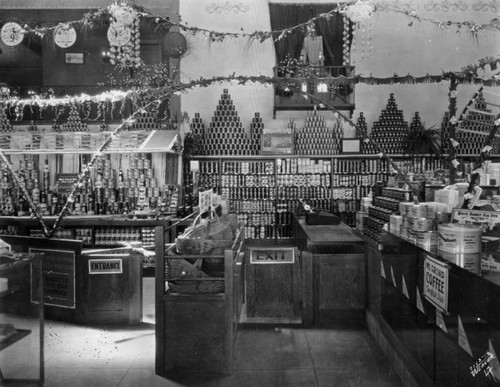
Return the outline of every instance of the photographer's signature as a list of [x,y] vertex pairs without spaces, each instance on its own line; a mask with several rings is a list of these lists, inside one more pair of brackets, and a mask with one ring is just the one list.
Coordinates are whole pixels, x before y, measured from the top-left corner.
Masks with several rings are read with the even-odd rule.
[[485,376],[488,378],[492,377],[494,381],[496,381],[495,377],[493,373],[493,369],[491,365],[489,364],[491,360],[493,360],[495,357],[491,352],[487,351],[484,355],[479,358],[470,368],[471,373],[473,377],[474,377],[482,371],[484,371]]

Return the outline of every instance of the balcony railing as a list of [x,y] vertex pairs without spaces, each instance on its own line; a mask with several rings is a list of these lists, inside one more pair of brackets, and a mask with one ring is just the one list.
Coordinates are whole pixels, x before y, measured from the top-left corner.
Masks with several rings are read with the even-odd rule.
[[282,66],[274,68],[274,75],[279,78],[283,78],[283,82],[281,82],[275,86],[275,93],[274,116],[278,110],[312,110],[315,105],[317,109],[328,110],[330,106],[340,110],[348,110],[352,114],[355,107],[354,88],[354,83],[350,80],[354,75],[354,66],[311,66],[302,64],[291,66]]

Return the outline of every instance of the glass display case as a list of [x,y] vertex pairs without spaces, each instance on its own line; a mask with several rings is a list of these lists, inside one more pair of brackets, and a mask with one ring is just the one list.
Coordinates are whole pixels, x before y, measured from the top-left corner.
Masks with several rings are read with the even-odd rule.
[[383,330],[390,348],[389,352],[398,352],[405,368],[413,375],[418,384],[441,386],[491,386],[500,384],[500,365],[497,354],[500,350],[500,274],[496,257],[499,250],[500,237],[495,219],[498,213],[467,210],[455,210],[452,219],[455,223],[438,226],[435,243],[423,244],[410,240],[407,235],[386,233],[381,243],[367,243],[370,292],[368,313],[378,324],[375,336]]
[[0,384],[16,383],[16,385],[37,384],[43,383],[44,377],[44,304],[42,268],[42,254],[14,253],[6,252],[0,256]]

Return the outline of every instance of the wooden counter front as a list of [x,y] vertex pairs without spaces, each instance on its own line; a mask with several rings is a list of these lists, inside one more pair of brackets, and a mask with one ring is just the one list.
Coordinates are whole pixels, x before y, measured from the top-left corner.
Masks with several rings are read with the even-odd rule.
[[305,285],[310,287],[312,294],[312,319],[314,324],[319,324],[323,321],[333,318],[345,312],[363,312],[366,306],[366,279],[364,249],[364,240],[357,235],[352,228],[343,223],[336,225],[306,225],[305,217],[296,217],[294,219],[294,231],[299,247],[305,260],[309,259],[312,263],[312,271],[310,275],[310,280],[306,279]]

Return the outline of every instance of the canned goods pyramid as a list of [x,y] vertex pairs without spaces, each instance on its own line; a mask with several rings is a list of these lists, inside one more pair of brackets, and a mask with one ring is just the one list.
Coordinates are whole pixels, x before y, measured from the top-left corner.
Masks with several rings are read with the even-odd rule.
[[191,123],[191,130],[202,137],[201,146],[201,153],[204,155],[256,155],[260,153],[260,138],[264,125],[258,112],[252,120],[249,137],[242,125],[234,104],[229,93],[228,89],[224,89],[208,128],[206,128],[197,112]]
[[[460,144],[457,148],[457,153],[463,155],[479,155],[484,147],[485,141],[491,130],[494,126],[495,116],[490,109],[487,109],[487,104],[482,93],[479,93],[472,108],[467,111],[466,117],[461,120],[459,125],[456,130],[456,139]],[[489,154],[500,154],[500,138],[496,137],[492,141],[491,145],[493,148]]]
[[63,125],[63,131],[88,131],[87,123],[84,123],[80,117],[78,105],[75,103],[70,104],[70,109],[67,120]]
[[409,131],[409,125],[404,119],[403,111],[398,109],[393,93],[391,93],[386,107],[379,116],[379,120],[374,122],[373,125],[370,136],[372,140],[378,144],[387,154],[404,154],[404,139],[407,138]]
[[6,107],[4,104],[0,103],[0,132],[11,132],[13,131],[13,127],[8,118],[6,112]]
[[343,129],[341,124],[340,117],[333,125],[333,127],[327,127],[326,122],[324,117],[318,114],[316,107],[312,112],[306,116],[304,127],[296,132],[295,143],[296,154],[313,155],[339,154],[341,150],[341,140],[343,137]]

